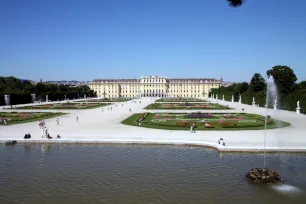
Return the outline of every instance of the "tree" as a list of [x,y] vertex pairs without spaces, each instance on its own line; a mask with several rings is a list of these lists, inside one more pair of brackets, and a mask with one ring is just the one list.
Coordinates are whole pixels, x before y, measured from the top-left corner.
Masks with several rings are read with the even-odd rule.
[[234,89],[233,89],[235,94],[239,95],[245,92],[249,89],[249,84],[247,82],[244,82],[240,83],[234,84]]
[[250,90],[256,92],[263,91],[265,88],[266,84],[265,79],[260,75],[262,74],[256,73],[255,73],[251,80],[250,85],[249,91]]
[[288,93],[294,90],[294,86],[297,79],[297,78],[294,72],[290,67],[286,66],[276,65],[278,66],[271,67],[273,68],[267,71],[267,75],[268,77],[273,76],[274,79],[278,87],[280,93]]
[[301,81],[301,82],[297,84],[297,89],[300,89],[298,90],[302,89],[306,89],[306,81]]
[[234,7],[240,7],[244,2],[244,0],[226,0],[229,2],[229,6]]

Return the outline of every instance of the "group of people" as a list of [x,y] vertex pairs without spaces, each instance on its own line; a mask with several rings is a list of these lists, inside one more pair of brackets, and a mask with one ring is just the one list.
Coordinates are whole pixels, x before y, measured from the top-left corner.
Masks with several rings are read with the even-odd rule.
[[44,120],[41,120],[39,123],[39,125],[41,129],[42,135],[41,133],[42,137],[42,138],[46,138],[45,137],[49,139],[53,139],[52,138],[49,133],[48,130],[48,129],[46,125]]
[[[112,107],[108,107],[108,111],[112,111]],[[101,111],[104,112],[104,109],[102,107]],[[116,104],[116,108],[118,105],[119,104]],[[130,112],[133,110],[129,109]],[[122,105],[123,107],[123,104]]]
[[220,138],[218,142],[218,144],[225,146],[225,143],[223,138]]
[[31,137],[30,133],[26,133],[28,134],[25,134],[24,139],[30,139]]

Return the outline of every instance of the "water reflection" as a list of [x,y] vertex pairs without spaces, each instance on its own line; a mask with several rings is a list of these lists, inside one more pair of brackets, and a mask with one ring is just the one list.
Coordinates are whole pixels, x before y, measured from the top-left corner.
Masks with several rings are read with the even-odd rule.
[[0,203],[11,203],[16,200],[20,203],[129,203],[133,204],[138,203],[212,203],[258,203],[262,204],[269,203],[305,203],[305,193],[306,163],[305,154],[267,154],[267,167],[278,171],[285,181],[285,186],[270,186],[249,184],[245,177],[249,169],[255,167],[263,167],[262,153],[237,153],[219,152],[209,148],[181,146],[137,145],[80,145],[40,144],[30,145],[26,144],[13,147],[0,146],[1,159],[0,164]]
[[46,153],[50,152],[51,148],[52,148],[52,144],[41,144],[41,151],[42,155],[46,154]]

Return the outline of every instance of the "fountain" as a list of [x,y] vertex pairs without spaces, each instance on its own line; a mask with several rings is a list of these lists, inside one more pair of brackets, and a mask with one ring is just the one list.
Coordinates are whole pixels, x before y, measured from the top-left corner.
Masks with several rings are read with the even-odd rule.
[[34,103],[36,99],[36,95],[35,94],[31,94],[31,102]]
[[232,98],[231,101],[234,102],[234,98],[232,94]]
[[253,97],[252,104],[252,106],[256,106],[255,101],[255,97]]
[[277,110],[277,96],[274,101],[274,110]]
[[296,113],[299,114],[300,114],[300,108],[301,110],[300,106],[299,102],[300,104],[300,102],[298,100],[297,104]]
[[48,102],[48,95],[46,95],[46,102]]
[[241,104],[241,96],[240,94],[239,100],[239,104]]
[[218,94],[216,94],[216,98],[218,101]]
[[84,99],[86,99],[86,94],[84,94]]
[[223,102],[225,99],[224,98],[224,94],[223,94],[222,98]]
[[270,169],[266,168],[266,138],[268,114],[267,115],[268,111],[269,102],[273,103],[274,100],[274,109],[277,108],[277,88],[273,76],[270,76],[267,84],[266,103],[265,125],[264,138],[264,163],[263,168],[254,168],[249,171],[246,175],[247,178],[254,183],[272,184],[279,183],[283,182],[283,180],[279,174],[277,172]]
[[6,105],[10,105],[10,95],[4,95],[5,106]]

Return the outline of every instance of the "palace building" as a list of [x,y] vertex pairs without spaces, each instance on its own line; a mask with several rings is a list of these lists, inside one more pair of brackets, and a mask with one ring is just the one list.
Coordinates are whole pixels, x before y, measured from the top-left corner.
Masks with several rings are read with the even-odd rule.
[[118,97],[207,97],[209,93],[212,88],[219,88],[223,80],[212,79],[200,78],[176,78],[168,79],[167,77],[159,76],[148,76],[146,77],[140,77],[140,79],[97,79],[92,81],[89,85],[90,89],[95,91],[98,97],[105,97],[109,98]]

